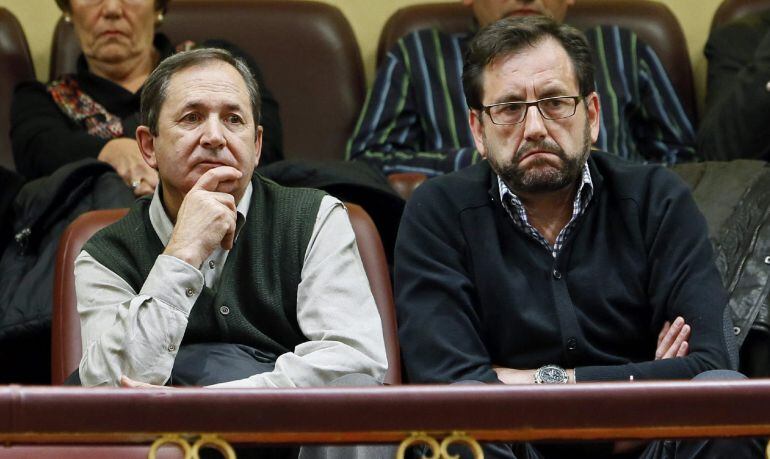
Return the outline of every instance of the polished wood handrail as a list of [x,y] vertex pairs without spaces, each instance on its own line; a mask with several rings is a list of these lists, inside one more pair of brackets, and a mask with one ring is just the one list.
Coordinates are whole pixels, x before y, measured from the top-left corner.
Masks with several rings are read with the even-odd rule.
[[415,432],[427,432],[438,437],[460,431],[477,440],[608,439],[632,439],[770,435],[770,379],[727,382],[596,383],[567,386],[403,386],[372,388],[337,388],[249,390],[172,389],[168,390],[0,386],[0,440],[6,443],[150,443],[163,433],[194,434],[215,433],[229,442],[287,443],[335,443],[398,442]]

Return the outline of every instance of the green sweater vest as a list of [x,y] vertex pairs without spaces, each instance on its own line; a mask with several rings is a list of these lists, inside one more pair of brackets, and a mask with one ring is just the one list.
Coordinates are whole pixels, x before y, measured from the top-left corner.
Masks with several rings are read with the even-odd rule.
[[[305,254],[324,193],[318,190],[282,187],[256,174],[252,180],[253,192],[247,218],[225,263],[218,286],[204,287],[190,314],[183,344],[206,342],[223,342],[248,345],[276,358],[281,354],[292,351],[297,344],[308,341],[299,328],[296,317],[297,293]],[[98,232],[85,244],[84,249],[100,263],[124,279],[138,293],[156,260],[165,249],[153,228],[149,216],[150,197],[138,200],[123,219]],[[220,310],[225,305],[230,313],[224,316]]]

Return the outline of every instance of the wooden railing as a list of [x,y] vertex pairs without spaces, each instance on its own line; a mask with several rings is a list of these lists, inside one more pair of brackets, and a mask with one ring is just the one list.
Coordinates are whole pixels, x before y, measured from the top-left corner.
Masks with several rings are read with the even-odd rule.
[[403,386],[372,388],[341,388],[246,390],[175,389],[163,390],[0,386],[0,439],[5,445],[34,444],[150,444],[160,438],[181,438],[190,444],[202,437],[230,443],[398,443],[411,441],[421,435],[436,440],[437,445],[447,436],[471,443],[490,440],[570,440],[684,438],[770,435],[770,379],[729,382],[599,383],[564,386]]

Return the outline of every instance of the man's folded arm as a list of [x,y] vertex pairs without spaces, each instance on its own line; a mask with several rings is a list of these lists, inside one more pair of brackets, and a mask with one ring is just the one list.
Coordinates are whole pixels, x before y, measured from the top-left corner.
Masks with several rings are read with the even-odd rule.
[[640,216],[640,223],[645,229],[649,268],[648,301],[655,314],[654,320],[657,324],[681,316],[692,329],[688,342],[688,353],[686,357],[612,366],[589,366],[576,369],[576,381],[603,380],[628,380],[632,375],[635,379],[690,379],[701,372],[714,369],[729,369],[730,361],[726,340],[732,338],[725,333],[726,328],[724,311],[728,301],[716,266],[705,219],[698,209],[686,185],[670,171],[660,167],[654,176],[655,186],[650,187],[650,202],[658,203]]

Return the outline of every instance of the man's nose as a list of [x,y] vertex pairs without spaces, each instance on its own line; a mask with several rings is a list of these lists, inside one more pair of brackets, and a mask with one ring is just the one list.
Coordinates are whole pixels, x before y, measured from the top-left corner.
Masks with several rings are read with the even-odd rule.
[[524,120],[524,137],[528,140],[542,140],[548,134],[545,125],[545,121],[536,105],[531,106],[527,107]]
[[200,140],[202,146],[209,149],[215,149],[223,147],[226,143],[224,132],[221,122],[218,117],[209,117],[202,127],[203,131]]

